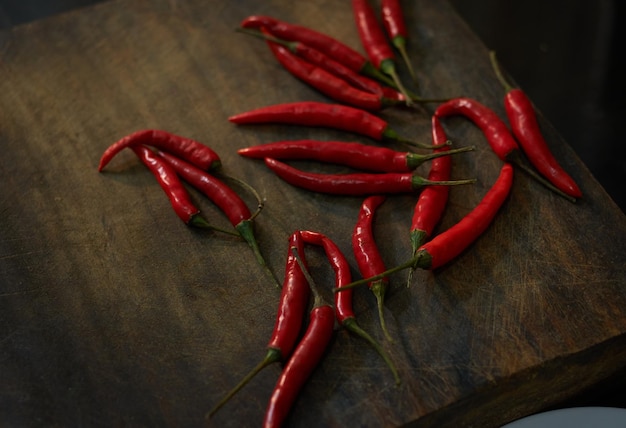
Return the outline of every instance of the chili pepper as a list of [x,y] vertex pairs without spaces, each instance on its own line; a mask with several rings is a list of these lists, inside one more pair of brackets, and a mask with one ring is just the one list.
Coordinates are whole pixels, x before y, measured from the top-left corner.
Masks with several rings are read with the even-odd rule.
[[529,98],[521,89],[512,87],[504,78],[495,57],[495,52],[490,52],[491,60],[497,77],[505,89],[506,93],[504,100],[505,109],[514,135],[523,150],[534,167],[555,186],[563,192],[574,198],[582,198],[582,192],[574,180],[561,166],[551,152],[539,126],[533,105]]
[[325,352],[332,338],[335,318],[333,308],[323,300],[318,293],[314,291],[315,301],[309,317],[309,323],[305,332],[282,371],[272,393],[264,418],[263,427],[268,428],[281,426],[287,417],[291,408],[303,386],[314,370]]
[[238,31],[274,42],[283,45],[293,53],[307,61],[343,79],[356,88],[381,96],[400,101],[404,101],[404,97],[401,93],[390,87],[384,87],[377,81],[371,78],[356,72],[350,68],[335,60],[324,53],[301,42],[282,39],[270,34],[268,29],[262,28],[266,32],[253,30],[245,28],[239,28]]
[[433,270],[448,264],[457,257],[479,238],[491,224],[510,193],[513,183],[514,169],[510,163],[504,163],[496,181],[483,197],[477,206],[453,226],[422,245],[410,260],[377,275],[355,281],[334,291],[338,292],[356,287],[384,277],[407,268],[419,268]]
[[172,167],[154,153],[147,147],[140,145],[130,147],[146,167],[147,166],[157,179],[161,187],[168,197],[175,212],[182,221],[189,225],[201,227],[209,227],[208,223],[200,214],[200,210],[193,204],[187,191]]
[[[409,234],[412,248],[412,254],[415,255],[420,247],[431,237],[435,227],[440,220],[448,200],[449,187],[445,186],[429,186],[420,193],[417,203],[415,205]],[[444,180],[449,180],[451,171],[451,158],[444,156],[432,161],[428,179],[433,181]],[[447,137],[443,128],[439,120],[435,115],[431,117],[432,138],[434,143],[446,141]],[[410,285],[414,269],[410,269],[407,281],[407,286]],[[440,153],[444,153],[448,150],[447,146],[436,150]]]
[[481,129],[492,149],[497,156],[503,161],[513,163],[537,181],[554,192],[575,203],[575,198],[573,198],[557,188],[538,174],[527,162],[516,141],[504,122],[500,119],[494,111],[484,105],[473,99],[464,97],[459,97],[448,101],[440,105],[435,111],[435,115],[440,118],[456,115],[460,115],[466,117]]
[[269,16],[261,16],[257,15],[245,18],[241,23],[241,27],[259,29],[263,27],[267,29],[270,33],[282,39],[301,42],[313,48],[318,50],[356,72],[360,73],[378,80],[395,87],[395,82],[382,73],[368,61],[368,59],[355,50],[336,39],[330,36],[307,27],[288,23]]
[[173,155],[161,151],[159,154],[165,161],[171,165],[179,176],[205,195],[227,216],[231,224],[248,244],[255,254],[257,261],[271,276],[278,286],[278,282],[264,259],[254,234],[253,220],[260,211],[263,202],[256,193],[259,210],[253,215],[243,199],[221,179]]
[[436,147],[407,140],[399,136],[396,131],[390,128],[388,122],[367,111],[349,106],[310,101],[277,104],[259,108],[229,117],[229,121],[238,125],[251,124],[281,123],[286,124],[332,128],[347,131],[366,136],[378,141],[394,141],[422,148],[432,149]]
[[[385,201],[385,196],[381,195],[374,195],[366,198],[363,202],[352,235],[352,247],[360,272],[363,277],[370,277],[381,273],[386,270],[382,256],[376,243],[373,231],[373,222],[376,211],[381,204]],[[384,300],[388,285],[388,277],[384,277],[371,282],[367,285],[376,298],[380,323],[382,329],[388,340],[392,340],[390,334],[388,333],[384,319]]]
[[[335,315],[340,324],[349,331],[367,341],[379,354],[392,372],[397,385],[401,382],[394,364],[382,347],[373,337],[359,326],[353,308],[351,289],[341,293],[335,293],[334,301],[335,305]],[[351,270],[348,262],[344,255],[337,245],[328,237],[318,232],[302,230],[300,232],[304,243],[320,246],[324,249],[327,258],[335,274],[335,286],[338,287],[351,283]]]
[[266,367],[274,363],[287,360],[298,340],[310,294],[310,290],[303,272],[291,250],[294,246],[298,250],[299,254],[303,254],[304,244],[300,232],[296,231],[289,236],[289,251],[287,257],[284,280],[282,288],[278,310],[273,331],[267,347],[268,351],[264,359],[229,392],[206,416],[210,417],[215,413],[257,374]]
[[[410,237],[414,253],[432,234],[434,229],[441,217],[446,206],[449,192],[449,187],[445,186],[429,186],[422,191],[415,206],[412,221],[410,232]],[[451,159],[447,156],[442,156],[432,161],[428,179],[434,181],[444,181],[450,179],[451,167]],[[438,118],[434,115],[431,120],[433,143],[437,145],[441,142],[447,141],[447,137],[443,128]],[[437,154],[446,154],[448,147],[442,147]]]
[[160,130],[140,130],[122,138],[107,148],[101,157],[98,169],[100,172],[106,166],[115,155],[125,148],[140,145],[148,145],[171,153],[186,160],[202,169],[209,170],[213,170],[218,168],[222,165],[220,159],[216,152],[209,147],[195,140],[189,139]]
[[355,196],[362,195],[404,193],[411,193],[429,185],[457,185],[474,183],[475,179],[450,181],[430,181],[413,173],[364,173],[342,174],[324,174],[308,172],[300,170],[274,159],[266,158],[264,163],[282,179],[290,184],[310,191],[330,194]]
[[267,42],[276,59],[294,76],[336,101],[366,110],[375,111],[398,104],[397,100],[388,99],[378,95],[355,88],[343,80],[321,68],[300,58],[281,45],[268,40]]
[[382,172],[410,172],[425,162],[443,156],[474,150],[474,147],[465,147],[457,149],[424,154],[396,151],[386,147],[371,146],[355,142],[305,140],[282,141],[258,145],[238,150],[238,154],[246,157],[259,159],[270,158],[281,160],[293,160],[297,159],[312,160],[338,164],[358,169]]
[[416,81],[416,76],[406,50],[406,45],[408,34],[405,24],[401,7],[399,0],[382,0],[381,4],[382,12],[382,21],[388,36],[391,40],[392,43],[401,54],[413,80]]
[[408,104],[412,103],[411,98],[401,81],[396,70],[395,60],[395,56],[392,49],[387,43],[385,36],[378,22],[374,11],[367,0],[352,0],[352,7],[357,27],[362,44],[367,53],[371,63],[377,68],[392,78],[398,88],[405,96]]

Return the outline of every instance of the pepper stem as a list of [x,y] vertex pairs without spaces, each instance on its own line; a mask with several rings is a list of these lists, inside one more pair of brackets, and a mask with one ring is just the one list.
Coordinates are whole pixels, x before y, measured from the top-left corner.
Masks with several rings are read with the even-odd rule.
[[264,359],[256,366],[232,389],[205,415],[205,419],[209,419],[255,376],[262,370],[273,363],[280,361],[282,357],[281,353],[278,349],[270,348],[267,353]]
[[412,175],[412,184],[414,189],[418,189],[425,186],[434,185],[442,185],[449,186],[458,185],[473,184],[478,180],[474,179],[454,180],[433,181],[417,175]]
[[505,89],[507,93],[513,89],[514,89],[508,82],[504,77],[503,73],[500,67],[496,57],[496,52],[492,50],[489,54],[491,63],[497,78]]
[[241,236],[239,234],[233,231],[220,228],[212,225],[203,217],[198,213],[192,216],[187,223],[190,226],[196,227],[202,229],[207,229],[226,234],[233,236]]
[[392,59],[387,59],[380,64],[380,68],[382,72],[386,74],[392,78],[396,85],[398,90],[405,96],[407,106],[412,106],[415,104],[412,97],[402,83],[398,75],[396,69],[395,64]]
[[565,193],[553,185],[545,179],[531,167],[528,163],[520,150],[517,149],[512,151],[506,156],[506,160],[514,164],[528,174],[534,179],[541,184],[558,195],[563,197],[573,203],[576,203],[577,199]]
[[406,158],[407,166],[411,169],[415,169],[426,161],[441,157],[464,152],[473,151],[477,148],[474,146],[468,146],[460,148],[442,151],[425,154],[419,154],[411,153],[407,154]]
[[396,48],[401,55],[407,67],[413,81],[416,86],[418,85],[417,78],[407,52],[406,45],[406,39],[402,36],[397,36],[392,39],[392,43]]
[[388,140],[402,143],[411,146],[423,149],[436,149],[451,145],[451,141],[449,140],[441,144],[433,145],[426,144],[413,141],[404,138],[399,136],[396,131],[388,127],[383,131],[382,137],[384,140]]
[[[426,230],[415,229],[410,232],[410,238],[412,249],[413,258],[414,260],[420,247],[427,241],[428,235]],[[407,289],[411,283],[413,274],[417,266],[414,265],[412,269],[410,269],[407,279]]]
[[298,251],[297,247],[291,246],[291,251],[294,257],[307,281],[313,295],[314,299],[313,307],[317,307],[327,305],[319,291],[318,287],[301,258]]
[[259,38],[282,45],[288,49],[295,54],[296,48],[296,42],[289,41],[282,39],[276,37],[268,33],[262,32],[263,31],[254,30],[246,28],[238,27],[235,31],[250,35]]
[[281,288],[281,285],[274,273],[269,267],[264,258],[254,234],[253,227],[253,222],[250,220],[242,220],[236,227],[237,232],[238,231],[240,236],[245,240],[253,251],[254,254],[259,265],[263,267],[270,276],[275,284],[277,288]]
[[387,287],[387,282],[385,278],[373,282],[370,286],[370,289],[376,298],[377,302],[378,313],[381,327],[385,336],[389,342],[393,342],[393,340],[387,329],[385,320],[384,315],[384,298],[386,293]]
[[[417,267],[428,268],[429,266],[428,254],[423,251],[418,251],[411,259],[397,266],[390,268],[383,272],[373,276],[354,281],[340,287],[335,288],[332,292],[340,292],[379,280],[385,277],[409,268],[415,268]],[[420,264],[424,260],[425,264]]]
[[395,366],[390,358],[379,343],[369,334],[358,325],[355,318],[351,317],[345,320],[342,324],[347,330],[355,334],[368,342],[379,354],[381,356],[392,372],[397,385],[401,383],[397,370]]

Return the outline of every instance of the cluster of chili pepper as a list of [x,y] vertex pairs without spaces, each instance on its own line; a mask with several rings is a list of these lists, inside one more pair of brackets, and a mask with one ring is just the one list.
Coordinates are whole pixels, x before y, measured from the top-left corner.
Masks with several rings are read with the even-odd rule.
[[[368,58],[334,38],[306,27],[292,24],[267,16],[249,16],[242,21],[240,31],[263,38],[280,64],[294,76],[333,99],[335,103],[304,101],[266,106],[228,117],[236,125],[272,123],[333,128],[371,138],[376,142],[395,142],[433,151],[423,154],[353,142],[304,140],[275,142],[239,149],[240,156],[263,160],[264,164],[286,182],[312,192],[364,197],[351,235],[352,251],[362,278],[353,282],[349,262],[334,241],[322,233],[308,230],[297,230],[290,235],[284,275],[272,333],[268,341],[266,356],[206,414],[211,417],[263,369],[274,363],[284,364],[268,404],[263,425],[267,427],[280,426],[285,420],[300,391],[322,357],[332,338],[335,322],[368,342],[379,354],[390,369],[396,382],[401,382],[397,370],[383,347],[358,325],[352,305],[353,288],[366,283],[376,298],[381,329],[388,341],[392,341],[384,320],[384,300],[391,274],[409,268],[409,284],[414,269],[434,270],[450,263],[477,241],[493,222],[512,190],[515,165],[556,193],[573,201],[582,196],[581,191],[552,156],[541,134],[531,103],[519,89],[512,89],[505,81],[492,54],[495,73],[506,89],[505,106],[512,132],[493,110],[473,99],[462,97],[445,100],[425,100],[408,91],[399,79],[393,51],[387,40],[401,53],[414,81],[415,74],[406,52],[407,33],[398,0],[381,0],[382,27],[367,0],[351,0],[355,23]],[[219,156],[205,144],[159,130],[144,130],[126,136],[109,147],[103,154],[98,168],[100,172],[123,148],[130,148],[153,173],[167,195],[176,214],[188,225],[221,230],[210,225],[190,199],[183,181],[201,191],[225,213],[238,235],[247,241],[257,258],[277,282],[262,256],[253,233],[253,220],[264,205],[258,197],[258,209],[253,215],[242,199],[217,176],[221,163]],[[451,180],[453,155],[473,150],[473,146],[452,149],[441,121],[453,115],[465,116],[480,128],[493,151],[502,162],[500,174],[478,204],[453,226],[437,234],[435,230],[445,211],[450,185],[469,184],[476,180]],[[408,232],[412,252],[404,263],[387,269],[376,242],[374,230],[376,213],[388,195],[413,192],[419,190]],[[384,120],[375,114],[382,109],[405,104],[439,101],[431,120],[431,142],[427,144],[403,138]],[[335,275],[334,307],[324,301],[308,270],[304,255],[305,244],[322,248]],[[361,171],[345,174],[323,174],[299,170],[282,161],[301,159],[337,164]],[[427,178],[416,175],[415,168],[430,161],[430,170]],[[301,335],[312,293],[314,298],[305,332]]]
[[[100,160],[98,170],[102,171],[118,152],[129,147],[155,176],[162,189],[168,197],[174,211],[185,224],[196,227],[210,229],[239,236],[245,240],[253,251],[258,263],[270,274],[274,281],[278,284],[263,256],[254,233],[254,219],[263,209],[263,203],[256,190],[244,182],[233,177],[217,176],[217,170],[221,169],[221,160],[215,151],[200,142],[161,130],[148,129],[132,133],[115,142],[106,149]],[[224,213],[236,232],[232,232],[211,225],[201,214],[186,188],[183,181],[202,193]],[[253,193],[257,200],[257,209],[253,214],[243,199],[225,182],[223,178],[233,180]]]

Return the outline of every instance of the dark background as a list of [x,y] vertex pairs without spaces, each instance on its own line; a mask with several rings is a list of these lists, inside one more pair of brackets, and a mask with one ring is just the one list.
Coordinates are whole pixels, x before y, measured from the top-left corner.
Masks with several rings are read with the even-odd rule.
[[[624,17],[624,2],[601,0],[593,2],[577,0],[554,0],[549,2],[534,0],[521,2],[450,0],[461,15],[489,48],[496,50],[500,61],[522,89],[527,92],[536,105],[567,141],[623,211],[626,211],[626,144],[618,133],[618,121],[625,111],[626,90],[623,78],[626,74],[623,51],[619,44],[624,35],[624,29],[619,24]],[[101,0],[0,0],[0,30],[97,2]],[[626,407],[626,392],[620,380],[626,378],[623,374],[556,407],[565,407],[581,405]]]
[[[488,47],[498,52],[498,58],[520,87],[525,90],[541,112],[553,124],[623,211],[626,211],[626,144],[618,133],[618,122],[625,113],[626,96],[624,50],[618,43],[624,39],[624,27],[619,25],[625,15],[625,3],[617,0],[584,1],[580,0],[554,0],[547,2],[539,0],[512,1],[484,0],[480,1],[450,0],[452,4]],[[0,0],[0,30],[72,9],[86,6],[103,0]]]

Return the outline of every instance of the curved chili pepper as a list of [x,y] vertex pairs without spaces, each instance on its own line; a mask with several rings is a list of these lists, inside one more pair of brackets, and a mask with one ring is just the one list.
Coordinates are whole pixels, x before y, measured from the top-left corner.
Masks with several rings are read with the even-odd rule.
[[122,138],[107,148],[101,157],[98,169],[100,172],[106,166],[115,155],[125,148],[141,145],[148,145],[171,153],[186,160],[202,169],[209,170],[217,169],[222,165],[219,157],[216,152],[209,147],[195,140],[178,136],[162,130],[140,130]]
[[407,140],[399,136],[396,131],[390,128],[388,122],[369,112],[350,106],[310,101],[277,104],[259,108],[229,117],[229,121],[238,125],[278,123],[297,125],[332,128],[346,131],[366,136],[378,141],[393,141],[428,149],[437,148]]
[[411,98],[401,81],[396,70],[395,59],[394,52],[388,44],[384,34],[378,22],[374,11],[367,0],[352,0],[352,7],[356,24],[362,44],[372,64],[386,74],[391,77],[400,91],[407,99],[407,103],[411,105]]
[[491,60],[497,77],[505,89],[506,93],[504,100],[505,109],[514,135],[533,166],[556,187],[571,197],[582,198],[582,192],[574,180],[562,167],[551,152],[539,126],[535,110],[529,98],[521,89],[512,87],[504,78],[495,57],[495,52],[490,52]]
[[274,275],[270,270],[262,254],[254,234],[253,216],[250,210],[242,198],[231,188],[224,182],[215,176],[185,161],[165,152],[159,152],[159,154],[166,162],[170,164],[179,176],[205,195],[228,217],[229,221],[254,252],[257,262],[270,274],[275,283],[279,284]]
[[474,183],[476,179],[449,181],[441,181],[433,182],[412,173],[364,173],[342,174],[324,174],[308,172],[300,170],[274,159],[266,158],[264,163],[282,179],[290,184],[310,191],[329,194],[354,196],[378,194],[411,193],[429,185],[457,185]]
[[310,288],[304,274],[291,250],[294,246],[300,255],[304,254],[304,243],[299,231],[296,231],[289,236],[289,250],[286,263],[284,280],[281,293],[279,305],[272,334],[267,346],[268,351],[264,359],[229,392],[206,416],[210,417],[215,413],[257,374],[266,367],[276,362],[284,361],[288,358],[297,342],[303,322],[310,294]]
[[497,156],[503,161],[513,163],[537,181],[549,189],[574,203],[575,199],[565,193],[547,181],[541,176],[528,164],[515,139],[505,124],[497,115],[493,110],[473,99],[464,97],[460,97],[448,101],[440,105],[435,111],[435,115],[440,118],[456,115],[462,115],[470,120],[481,129],[492,149]]
[[[259,159],[270,158],[281,160],[313,160],[338,164],[358,169],[381,172],[408,172],[414,170],[425,162],[444,156],[474,150],[474,146],[425,154],[396,151],[386,147],[371,146],[355,142],[304,140],[298,140],[273,142],[241,149],[236,152],[242,156]],[[441,144],[445,145],[445,141]]]
[[358,73],[340,62],[336,61],[324,53],[301,42],[282,39],[270,34],[268,29],[263,28],[266,32],[243,28],[238,29],[238,31],[278,43],[284,46],[292,52],[307,61],[327,71],[344,80],[356,88],[384,97],[401,101],[405,100],[404,95],[392,88],[386,86],[382,86],[379,82],[367,76]]
[[283,369],[272,393],[265,415],[263,423],[263,428],[278,427],[282,426],[288,415],[291,408],[304,384],[314,370],[324,354],[332,337],[335,319],[332,307],[322,301],[317,301],[310,313],[308,326],[302,338]]
[[289,51],[286,47],[268,40],[267,43],[276,58],[292,75],[316,89],[327,96],[339,102],[370,111],[377,111],[390,106],[398,104],[398,100],[388,99],[378,95],[358,89],[320,67],[305,61]]
[[[335,293],[334,301],[335,305],[335,315],[340,324],[349,331],[367,341],[379,354],[392,371],[396,384],[400,384],[400,379],[394,364],[382,347],[373,337],[359,326],[353,309],[352,296],[352,291],[348,290],[344,293]],[[305,243],[320,246],[324,249],[327,258],[335,274],[335,287],[340,287],[351,282],[351,270],[348,262],[344,255],[337,245],[328,237],[318,232],[302,230],[300,232]]]
[[368,61],[365,57],[355,50],[334,38],[322,33],[307,27],[288,23],[269,16],[256,15],[245,18],[241,23],[241,27],[259,29],[264,27],[272,34],[280,38],[292,41],[298,41],[322,52],[328,56],[350,68],[354,71],[376,79],[391,85],[395,85],[395,82],[382,73]]
[[504,163],[496,181],[483,197],[477,206],[473,209],[457,223],[420,247],[414,256],[409,261],[376,275],[355,281],[333,291],[342,292],[370,282],[407,268],[420,268],[428,270],[433,270],[448,264],[457,257],[479,238],[491,224],[510,193],[513,183],[514,169],[510,163]]
[[410,60],[409,59],[406,48],[408,33],[406,29],[401,6],[399,0],[382,0],[381,4],[383,25],[392,43],[401,54],[413,80],[416,81],[416,77]]
[[[379,274],[387,270],[386,269],[383,259],[375,240],[373,230],[373,222],[376,211],[386,198],[382,195],[373,195],[365,199],[362,204],[352,235],[352,246],[356,261],[362,276],[369,277]],[[384,277],[371,282],[367,285],[376,298],[380,323],[382,329],[388,340],[392,340],[390,335],[387,330],[384,318],[384,300],[388,285],[388,277]]]
[[[448,200],[449,187],[445,186],[429,186],[422,191],[415,206],[410,231],[410,237],[413,253],[431,236],[435,227],[440,220]],[[450,179],[451,169],[451,159],[447,156],[442,156],[432,161],[428,179],[434,181],[445,181]],[[431,120],[433,144],[437,144],[448,140],[444,130],[438,118],[434,115]],[[439,154],[445,154],[448,149],[447,147],[443,147],[437,150]]]
[[157,179],[161,187],[167,195],[174,210],[178,216],[185,224],[202,227],[207,227],[209,226],[205,219],[200,215],[200,211],[192,202],[188,193],[183,184],[178,177],[175,170],[167,163],[150,150],[148,147],[141,145],[133,145],[131,148],[138,157],[149,169]]

